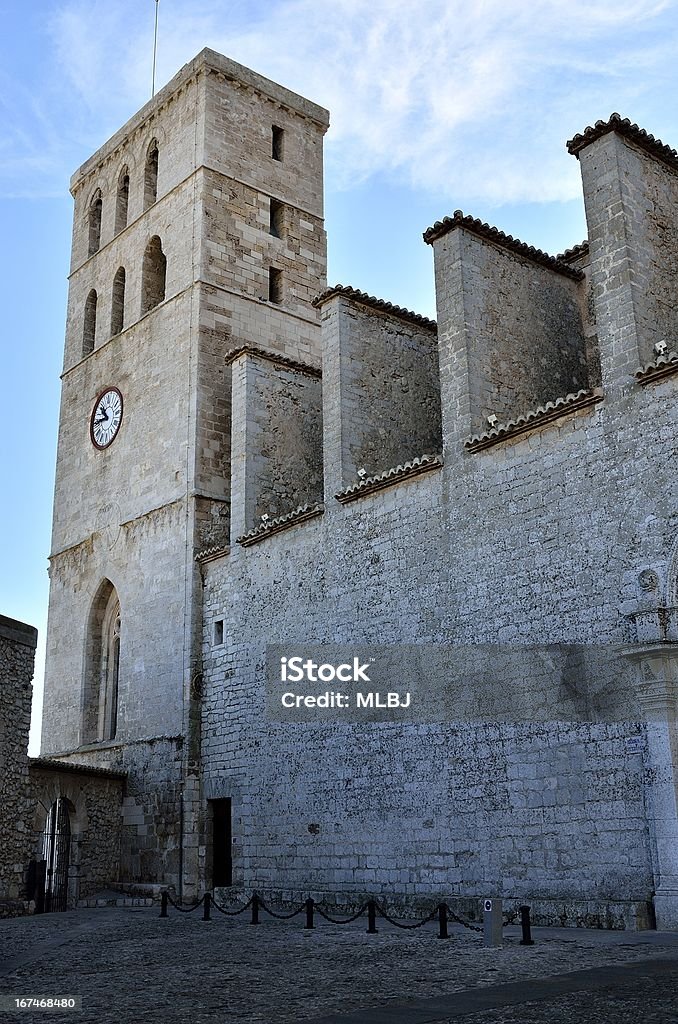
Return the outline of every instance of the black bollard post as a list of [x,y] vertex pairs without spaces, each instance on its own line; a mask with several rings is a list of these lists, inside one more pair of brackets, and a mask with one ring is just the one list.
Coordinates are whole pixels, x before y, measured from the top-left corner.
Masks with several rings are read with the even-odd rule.
[[210,915],[211,905],[211,894],[207,891],[204,896],[204,904],[203,921],[210,921],[211,919]]
[[445,903],[441,903],[438,908],[439,930],[439,938],[444,939],[449,938],[448,929],[448,908]]
[[376,921],[376,903],[373,899],[368,902],[368,926],[367,933],[372,934],[377,934]]
[[252,899],[251,924],[254,925],[259,925],[259,898],[256,892],[253,895]]
[[168,918],[168,895],[166,891],[161,892],[161,907],[160,918]]
[[530,906],[521,906],[520,909],[522,933],[521,945],[533,945],[534,941],[531,936],[530,910]]
[[308,898],[305,902],[306,912],[306,922],[304,928],[307,929],[314,929],[314,901],[312,898]]

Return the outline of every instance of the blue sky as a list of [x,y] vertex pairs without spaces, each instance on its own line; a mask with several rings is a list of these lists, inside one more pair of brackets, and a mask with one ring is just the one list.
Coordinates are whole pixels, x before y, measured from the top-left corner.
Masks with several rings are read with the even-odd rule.
[[[669,144],[678,145],[678,0],[407,0],[254,0],[161,0],[157,85],[162,85],[205,44],[330,108],[333,122],[326,142],[326,200],[330,282],[349,284],[434,317],[432,255],[420,237],[426,227],[458,207],[554,254],[582,240],[586,235],[577,161],[565,153],[565,140],[616,109]],[[0,612],[38,626],[41,636],[35,691],[40,692],[48,588],[47,567],[71,224],[70,174],[150,97],[154,0],[0,0],[0,194],[3,328],[0,379]]]

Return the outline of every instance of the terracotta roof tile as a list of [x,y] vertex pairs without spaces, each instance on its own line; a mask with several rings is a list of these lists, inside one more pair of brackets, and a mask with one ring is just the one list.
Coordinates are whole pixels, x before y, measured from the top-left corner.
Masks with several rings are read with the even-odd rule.
[[321,502],[313,505],[306,504],[285,515],[267,521],[249,531],[236,539],[239,544],[246,547],[293,525],[321,515],[324,511],[324,506]]
[[343,504],[370,493],[413,476],[441,467],[443,463],[442,457],[437,454],[424,454],[411,460],[385,470],[381,473],[361,480],[336,494],[335,498]]
[[492,446],[509,437],[515,436],[540,426],[578,409],[600,402],[604,398],[602,388],[585,389],[557,398],[504,423],[498,423],[485,433],[474,435],[464,443],[468,452],[476,452]]
[[423,239],[429,244],[449,232],[462,227],[478,236],[536,263],[576,280],[581,280],[583,276],[582,272],[557,258],[523,242],[484,222],[465,214],[460,210],[456,210],[452,217],[445,217],[442,221],[438,221],[424,232]]
[[433,330],[437,330],[437,322],[407,309],[367,294],[352,287],[338,284],[325,290],[313,300],[313,305],[318,307],[335,295],[341,295],[384,312],[415,323],[420,326]]
[[628,119],[615,112],[611,114],[607,121],[599,120],[592,126],[587,127],[584,132],[576,135],[567,142],[567,148],[570,154],[577,155],[587,146],[599,138],[611,132],[615,132],[631,140],[652,155],[675,169],[678,169],[678,153],[673,149]]

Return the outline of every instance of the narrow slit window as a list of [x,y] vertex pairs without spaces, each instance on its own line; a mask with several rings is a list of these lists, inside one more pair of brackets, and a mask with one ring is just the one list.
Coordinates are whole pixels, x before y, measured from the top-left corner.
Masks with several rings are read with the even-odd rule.
[[87,355],[93,351],[95,343],[96,327],[97,301],[97,292],[93,288],[89,293],[86,300],[84,315],[83,336],[82,353],[83,357]]
[[152,236],[145,250],[142,266],[142,305],[141,310],[142,316],[163,301],[165,297],[166,279],[166,258],[162,250],[161,239],[157,236]]
[[272,125],[272,158],[279,161],[282,161],[284,156],[284,130],[278,126]]
[[270,223],[269,230],[271,235],[278,238],[284,238],[284,205],[276,200],[271,198],[270,203]]
[[224,634],[224,624],[223,620],[216,620],[214,623],[214,646],[218,646],[223,644]]
[[125,293],[126,273],[124,268],[120,267],[116,273],[114,278],[113,285],[111,315],[111,336],[115,336],[123,330],[124,322],[124,311]]
[[127,168],[124,168],[119,177],[116,204],[115,233],[117,234],[127,226],[128,216],[129,185],[130,181]]
[[147,153],[145,168],[144,185],[144,211],[155,203],[157,199],[158,177],[158,146],[157,141],[153,140],[149,146]]
[[283,288],[282,271],[272,267],[269,270],[269,293],[268,297],[270,302],[278,304],[282,303]]
[[102,199],[101,192],[97,191],[90,205],[89,212],[88,255],[91,256],[99,250],[101,238],[102,210]]

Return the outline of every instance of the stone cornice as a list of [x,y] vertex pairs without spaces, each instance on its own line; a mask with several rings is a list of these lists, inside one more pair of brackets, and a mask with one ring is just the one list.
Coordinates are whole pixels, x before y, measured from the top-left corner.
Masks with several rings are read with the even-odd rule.
[[264,539],[300,523],[321,515],[324,511],[324,506],[321,502],[313,505],[306,504],[287,514],[268,521],[237,538],[237,542],[244,547],[250,546]]
[[424,454],[411,460],[388,469],[379,474],[361,480],[357,483],[346,488],[335,495],[336,500],[344,504],[398,483],[404,480],[443,467],[443,458],[437,454]]
[[254,345],[242,345],[227,352],[225,356],[225,361],[228,366],[242,355],[249,355],[273,363],[314,378],[322,378],[322,369],[311,365]]
[[465,442],[465,447],[471,454],[493,446],[509,438],[514,437],[555,420],[574,411],[594,405],[602,401],[604,394],[601,388],[581,390],[545,403],[537,408],[504,423],[499,423],[482,435],[474,435]]
[[367,294],[352,287],[338,284],[325,290],[313,299],[312,304],[317,309],[334,296],[340,295],[375,309],[381,312],[389,314],[416,324],[426,329],[437,331],[437,322],[407,309]]
[[60,761],[56,759],[44,758],[29,758],[29,769],[37,769],[49,771],[57,771],[78,774],[101,776],[116,779],[123,780],[127,778],[127,772],[99,767],[80,764],[73,762]]
[[678,153],[673,149],[634,123],[615,112],[611,114],[607,121],[599,120],[592,126],[588,126],[583,133],[577,134],[567,142],[567,148],[569,153],[578,157],[581,151],[596,140],[609,133],[614,132],[630,140],[649,154],[674,169],[678,171]]
[[195,555],[195,561],[199,562],[203,564],[210,561],[215,560],[224,556],[228,555],[231,547],[227,546],[213,546],[202,550]]
[[328,130],[330,114],[328,110],[274,82],[212,50],[206,48],[199,56],[205,55],[209,62],[207,74],[229,82],[237,88],[242,88],[264,97],[277,107],[289,114],[307,119],[323,129],[323,134]]
[[0,615],[0,637],[18,643],[31,649],[35,649],[37,645],[38,632],[36,628],[18,620]]
[[661,356],[644,366],[638,368],[635,372],[634,377],[640,384],[644,384],[652,382],[670,375],[678,371],[678,352],[674,351],[670,351],[665,355]]
[[266,98],[281,108],[312,121],[325,130],[329,123],[329,112],[311,101],[208,48],[204,49],[179,70],[175,76],[83,164],[72,176],[70,185],[72,194],[79,189],[88,177],[112,158],[117,158],[125,145],[141,132],[150,128],[149,124],[160,112],[166,106],[202,75],[215,73]]
[[445,217],[426,230],[423,235],[424,241],[429,244],[453,230],[462,228],[510,252],[551,270],[578,281],[583,279],[583,273],[563,261],[521,241],[482,221],[457,210],[452,217]]

